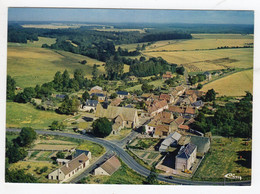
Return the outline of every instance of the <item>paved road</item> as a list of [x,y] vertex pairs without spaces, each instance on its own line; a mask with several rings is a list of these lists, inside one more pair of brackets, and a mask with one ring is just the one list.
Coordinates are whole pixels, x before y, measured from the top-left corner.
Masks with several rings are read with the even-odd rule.
[[[108,150],[113,150],[129,167],[138,173],[144,176],[148,176],[150,172],[150,171],[138,163],[126,152],[119,146],[115,143],[102,139],[93,137],[94,136],[86,135],[82,135],[65,133],[50,131],[48,131],[34,130],[39,134],[57,135],[61,136],[74,138],[79,139],[87,140],[103,145]],[[169,179],[167,177],[162,175],[158,175],[158,180],[163,181],[170,183],[185,185],[223,185],[223,182],[198,181],[194,181],[182,179],[177,178]],[[235,182],[226,182],[225,185],[235,185],[233,186],[240,185],[247,186],[251,185],[251,181],[237,181]],[[21,130],[19,129],[5,129],[8,131],[18,132]]]

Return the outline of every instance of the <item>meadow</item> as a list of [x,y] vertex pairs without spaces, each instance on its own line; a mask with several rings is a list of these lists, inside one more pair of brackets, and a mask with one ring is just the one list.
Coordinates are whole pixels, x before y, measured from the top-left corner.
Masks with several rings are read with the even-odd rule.
[[[103,62],[84,56],[64,51],[58,50],[53,50],[42,48],[40,48],[42,44],[46,43],[48,44],[52,44],[54,40],[49,38],[42,38],[40,37],[39,41],[31,42],[27,44],[9,43],[7,57],[8,55],[7,68],[7,74],[12,76],[15,80],[18,86],[23,88],[26,87],[35,87],[36,84],[42,84],[51,81],[57,71],[63,72],[66,68],[72,77],[75,69],[81,69],[84,73],[87,78],[91,78],[92,69],[94,64],[101,65],[98,68],[99,73],[101,74],[105,73],[104,66],[102,66]],[[78,62],[83,60],[87,60],[87,64],[83,65]]]
[[211,143],[210,151],[205,157],[193,178],[195,180],[213,180],[222,181],[225,174],[229,173],[233,173],[237,176],[241,176],[242,180],[246,180],[251,179],[251,145],[252,141],[250,140],[246,145],[246,141],[240,138],[234,138],[230,139],[222,137],[215,137]]
[[202,91],[207,91],[210,89],[214,88],[214,89],[218,94],[216,95],[221,96],[225,96],[223,95],[230,96],[243,96],[245,95],[245,91],[253,92],[253,69],[249,70],[248,70],[235,73],[217,80],[209,83],[203,86]]
[[54,112],[37,110],[34,106],[30,104],[26,104],[11,102],[7,102],[6,105],[6,127],[8,128],[12,128],[31,127],[37,129],[48,129],[50,124],[54,121],[62,121],[70,116],[62,115],[58,114]]

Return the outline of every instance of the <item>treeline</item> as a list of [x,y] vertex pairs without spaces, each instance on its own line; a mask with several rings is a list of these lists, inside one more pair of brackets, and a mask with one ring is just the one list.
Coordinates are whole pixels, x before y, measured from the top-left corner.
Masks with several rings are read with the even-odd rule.
[[138,77],[144,77],[154,75],[162,74],[166,72],[166,71],[170,71],[173,73],[177,72],[178,73],[183,73],[180,68],[182,67],[177,67],[177,64],[170,64],[166,61],[160,57],[156,58],[154,57],[147,60],[147,61],[140,58],[140,60],[133,60],[130,67],[130,74],[134,75]]
[[18,25],[9,25],[8,28],[8,42],[23,43],[27,43],[27,40],[32,41],[38,41],[38,35],[37,31],[29,29],[24,28]]
[[11,141],[6,138],[5,166],[6,168],[5,174],[5,178],[6,182],[13,182],[28,183],[32,183],[37,182],[36,178],[30,174],[26,174],[23,170],[19,170],[13,169],[15,170],[9,170],[9,165],[25,158],[28,154],[27,149],[37,137],[36,133],[32,128],[28,127],[23,127],[18,137],[14,139]]
[[242,98],[239,102],[234,103],[229,101],[225,106],[217,106],[217,110],[212,117],[207,117],[204,115],[209,113],[200,111],[195,123],[193,124],[193,128],[204,133],[210,131],[214,134],[223,136],[228,137],[233,137],[252,138],[252,102],[253,98],[252,93],[246,92],[246,96]]
[[156,41],[165,40],[182,39],[191,39],[192,37],[190,33],[182,32],[174,31],[176,32],[158,32],[145,35],[138,41],[141,42],[145,42]]

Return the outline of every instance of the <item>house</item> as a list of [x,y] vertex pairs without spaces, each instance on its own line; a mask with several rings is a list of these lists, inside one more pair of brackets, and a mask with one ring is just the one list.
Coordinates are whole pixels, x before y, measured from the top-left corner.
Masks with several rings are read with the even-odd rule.
[[189,136],[190,138],[190,142],[195,145],[197,146],[197,156],[201,157],[203,156],[209,151],[210,147],[210,138],[206,137],[198,136]]
[[95,86],[91,88],[90,91],[92,94],[92,91],[96,90],[101,91],[103,91],[102,87],[98,86]]
[[168,103],[164,100],[162,101],[154,101],[147,109],[149,116],[152,117],[158,114],[166,109],[168,109]]
[[102,164],[102,165],[94,170],[94,175],[105,175],[110,176],[115,172],[121,167],[121,164],[118,158],[115,155],[113,156]]
[[210,81],[212,77],[212,74],[209,72],[207,71],[202,74],[205,75],[207,80]]
[[174,101],[174,99],[172,95],[166,94],[162,94],[159,96],[159,100],[162,100],[160,101],[165,100],[168,102],[166,103],[173,103]]
[[112,100],[110,104],[112,106],[119,106],[122,101],[120,98],[116,98]]
[[76,174],[78,174],[83,171],[88,165],[89,167],[89,160],[88,155],[87,157],[85,153],[82,153],[82,154],[78,156],[70,161],[64,164],[63,166],[56,170],[52,172],[48,175],[48,179],[52,180],[65,181],[72,177]]
[[177,116],[182,116],[185,112],[185,108],[178,106],[169,106],[168,110]]
[[206,92],[195,90],[186,90],[185,93],[186,96],[190,96],[194,94],[196,94],[197,98],[201,98],[205,93]]
[[185,131],[189,131],[190,129],[191,128],[187,125],[182,125],[182,124],[178,126],[178,129],[185,132]]
[[160,153],[161,152],[165,152],[169,146],[172,146],[177,145],[178,142],[182,135],[177,132],[176,132],[169,134],[164,140],[161,144],[159,148]]
[[76,149],[74,153],[73,154],[73,158],[75,158],[82,154],[82,153],[86,153],[85,154],[90,160],[92,158],[91,153],[90,151],[84,150]]
[[69,162],[71,160],[58,158],[57,157],[56,161],[58,165],[63,165]]
[[178,130],[178,127],[184,123],[185,119],[181,116],[180,116],[174,120],[175,121],[170,124],[172,130],[174,131]]
[[204,104],[202,100],[199,100],[191,104],[193,106],[198,109],[199,108],[203,106]]
[[166,125],[157,125],[155,128],[155,130],[153,136],[153,137],[158,138],[166,137],[167,136],[172,132],[171,127],[172,126]]
[[117,93],[118,97],[122,99],[126,98],[129,94],[128,92],[122,91],[118,91]]
[[93,110],[94,113],[96,111],[96,109],[98,102],[97,100],[91,100],[87,99],[85,105],[81,108],[85,111],[89,111]]
[[98,98],[99,103],[100,102],[104,102],[106,98],[106,96],[102,93],[93,93],[89,96],[93,97],[95,94]]
[[59,99],[63,100],[64,99],[66,95],[62,94],[58,94],[57,93],[56,98]]
[[144,93],[141,95],[141,99],[142,98],[146,101],[151,101],[151,102],[155,100],[158,100],[158,96],[153,95],[155,94],[149,93]]
[[185,113],[184,114],[185,118],[189,118],[188,119],[195,117],[196,113],[196,109],[193,107],[189,106],[185,108]]
[[188,143],[188,144],[181,147],[175,159],[175,169],[177,170],[181,170],[183,171],[187,169],[188,170],[190,170],[192,166],[196,159],[197,147],[197,146],[191,143]]
[[158,121],[154,119],[152,119],[148,120],[145,124],[144,122],[145,132],[146,134],[153,135],[156,127],[158,125]]
[[153,118],[156,119],[173,119],[173,114],[170,112],[169,112],[164,111],[159,113]]
[[185,92],[186,89],[187,88],[181,85],[176,87],[172,90],[171,94],[174,96],[174,97],[183,95],[184,91]]
[[165,80],[171,79],[173,76],[171,72],[167,71],[166,73],[162,75],[162,79]]
[[[139,120],[137,112],[137,109],[133,108],[129,108],[112,106],[108,105],[108,106],[106,109],[101,106],[101,104],[98,104],[95,116],[96,117],[100,118],[101,117],[105,117],[109,119],[114,121],[115,126],[113,126],[113,133],[115,133],[122,128],[126,127],[127,128],[136,128],[139,124]],[[118,127],[118,130],[116,130],[116,127]]]

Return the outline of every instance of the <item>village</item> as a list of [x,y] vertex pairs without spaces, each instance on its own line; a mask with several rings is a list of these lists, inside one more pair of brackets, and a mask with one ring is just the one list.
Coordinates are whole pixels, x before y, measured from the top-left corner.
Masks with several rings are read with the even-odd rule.
[[[116,91],[117,96],[111,99],[109,93],[105,91],[99,86],[92,87],[89,92],[91,97],[97,96],[97,100],[88,99],[80,105],[79,112],[86,112],[88,116],[85,122],[91,121],[92,122],[97,119],[105,117],[113,123],[111,135],[115,135],[120,134],[123,129],[131,129],[139,134],[128,140],[124,146],[130,152],[135,155],[149,165],[153,165],[164,174],[172,178],[172,176],[191,177],[199,166],[205,155],[210,150],[211,132],[204,134],[191,128],[191,124],[195,121],[196,116],[205,103],[202,99],[205,93],[183,84],[176,87],[170,88],[169,93],[161,93],[159,96],[152,93],[144,93],[140,96],[132,95],[128,92],[124,91]],[[73,160],[67,160],[57,159],[59,164],[63,164],[63,166],[48,175],[48,179],[64,181],[72,176],[79,170],[83,171],[88,165],[91,158],[88,154],[81,153],[81,155],[76,154]],[[120,163],[114,154],[111,158],[106,161],[97,169],[92,172],[95,174],[112,175],[110,174],[120,167]],[[75,131],[84,134],[88,134],[92,132],[92,127]],[[161,76],[165,80],[172,78],[171,72],[167,72]],[[145,104],[144,109],[134,108],[141,102]],[[148,141],[147,145],[146,143],[138,145],[139,141]],[[124,103],[126,106],[119,106],[125,101],[133,103]],[[112,160],[117,162],[108,162]]]

